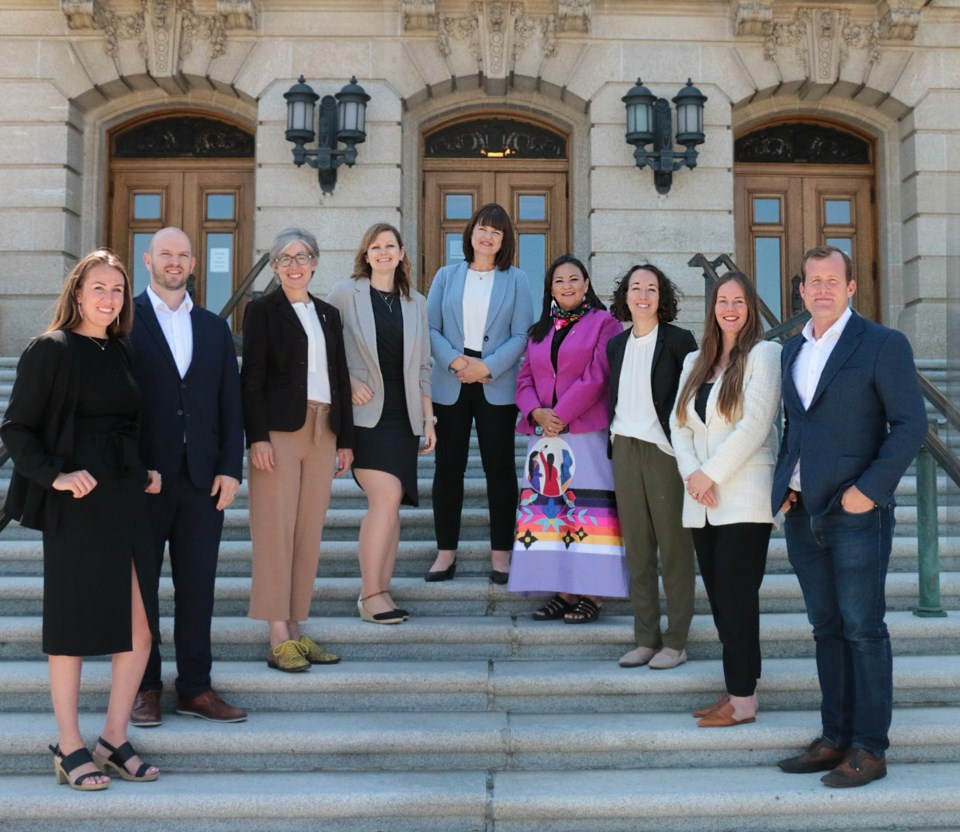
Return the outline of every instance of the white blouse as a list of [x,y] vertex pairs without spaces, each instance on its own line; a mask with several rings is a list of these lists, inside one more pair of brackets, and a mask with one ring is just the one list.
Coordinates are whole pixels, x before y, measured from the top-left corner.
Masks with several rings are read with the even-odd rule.
[[331,394],[328,370],[325,338],[313,301],[295,302],[291,304],[306,333],[308,341],[307,394],[307,400],[331,404]]
[[659,326],[647,334],[638,338],[632,334],[627,340],[619,381],[616,411],[610,428],[611,434],[631,437],[657,445],[664,453],[673,456],[673,449],[664,432],[655,408],[652,395],[651,373]]
[[495,276],[496,270],[481,272],[468,268],[464,287],[463,300],[463,318],[464,348],[478,352],[482,352],[484,341],[485,328]]

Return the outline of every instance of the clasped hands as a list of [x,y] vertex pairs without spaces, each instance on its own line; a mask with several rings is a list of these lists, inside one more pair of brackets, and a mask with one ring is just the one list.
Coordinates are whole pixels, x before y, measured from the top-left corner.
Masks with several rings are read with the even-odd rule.
[[449,368],[455,372],[459,381],[464,384],[471,383],[486,383],[491,380],[491,372],[488,366],[480,359],[475,357],[464,355],[460,355],[450,363]]
[[[52,488],[59,491],[70,492],[75,499],[81,498],[92,492],[97,485],[97,481],[85,468],[77,471],[59,474],[52,483]],[[148,470],[146,484],[144,489],[147,494],[156,494],[161,492],[161,476],[157,470]]]
[[699,469],[685,479],[688,494],[698,503],[708,508],[716,508],[717,504],[716,496],[713,491],[714,481]]
[[541,426],[544,436],[553,437],[559,436],[562,431],[566,428],[566,424],[559,418],[551,408],[539,407],[530,412],[530,416]]

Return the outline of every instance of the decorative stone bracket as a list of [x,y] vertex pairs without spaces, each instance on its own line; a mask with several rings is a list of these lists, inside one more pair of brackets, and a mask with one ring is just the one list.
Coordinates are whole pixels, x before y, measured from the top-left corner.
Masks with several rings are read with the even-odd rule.
[[[772,37],[790,41],[797,38],[797,23],[816,19],[814,25],[832,27],[831,19],[843,20],[845,28],[839,32],[846,43],[856,40],[872,48],[872,41],[885,40],[913,41],[921,17],[920,11],[925,0],[878,0],[875,5],[875,20],[855,24],[848,22],[849,11],[841,9],[841,4],[837,3],[835,8],[797,8],[793,6],[780,6],[777,10],[781,15],[781,19],[775,19],[774,0],[733,0],[731,7],[735,35]],[[793,11],[792,19],[783,19],[782,14],[787,11]],[[855,35],[850,35],[846,29],[856,29]],[[873,34],[864,38],[863,32],[868,30]]]
[[536,2],[537,9],[546,13],[535,14],[528,11],[526,3],[521,0],[473,0],[467,14],[462,14],[463,5],[459,4],[459,15],[451,8],[449,14],[444,14],[445,0],[400,0],[404,31],[436,31],[438,49],[445,58],[450,56],[456,42],[464,42],[487,77],[503,79],[509,74],[518,56],[531,44],[538,44],[544,58],[554,57],[557,52],[557,32],[589,32],[592,10],[592,0],[553,0],[548,4]]
[[170,76],[180,71],[184,59],[191,55],[195,41],[208,41],[211,60],[220,57],[225,51],[227,30],[255,30],[257,18],[257,0],[217,0],[213,14],[203,14],[196,11],[193,0],[134,0],[133,4],[107,0],[59,0],[70,30],[101,30],[105,35],[104,49],[115,61],[119,59],[121,40],[136,40],[138,54],[147,62],[150,72],[156,76]]

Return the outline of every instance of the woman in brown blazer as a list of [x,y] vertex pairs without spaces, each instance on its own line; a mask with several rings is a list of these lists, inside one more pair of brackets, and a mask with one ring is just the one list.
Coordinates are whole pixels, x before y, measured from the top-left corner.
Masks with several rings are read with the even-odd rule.
[[340,659],[300,632],[300,623],[308,617],[333,477],[345,474],[352,464],[354,439],[350,384],[338,310],[308,293],[307,288],[315,270],[318,248],[315,237],[303,229],[289,228],[278,233],[269,255],[281,288],[250,302],[245,310],[242,379],[244,419],[249,455],[250,523],[253,548],[252,584],[249,617],[268,621],[270,642],[267,665],[286,672],[307,671],[311,664],[335,663]]

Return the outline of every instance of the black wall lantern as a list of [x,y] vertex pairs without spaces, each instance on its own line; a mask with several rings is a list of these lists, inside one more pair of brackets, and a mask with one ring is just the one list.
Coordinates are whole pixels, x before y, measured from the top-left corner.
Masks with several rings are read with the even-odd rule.
[[[357,159],[356,145],[365,142],[365,119],[366,105],[370,97],[354,78],[334,96],[325,95],[320,102],[319,123],[316,134],[314,130],[315,119],[314,112],[318,96],[301,75],[296,83],[283,96],[287,102],[287,122],[286,139],[294,144],[293,153],[294,163],[299,167],[306,163],[317,170],[322,193],[333,193],[337,178],[337,168],[343,164],[352,167]],[[316,149],[308,149],[303,146],[313,141],[316,135],[318,144]],[[342,149],[338,148],[338,142],[347,146]]]
[[[627,129],[626,142],[635,146],[634,156],[636,165],[640,168],[650,166],[654,172],[655,185],[658,193],[667,194],[672,186],[672,173],[684,166],[692,169],[696,166],[698,154],[695,147],[705,141],[703,126],[703,107],[707,99],[690,79],[672,100],[677,112],[676,143],[686,146],[686,151],[678,152],[673,150],[671,107],[666,99],[656,97],[638,78],[637,83],[622,99],[626,106]],[[650,144],[654,145],[652,152],[645,148]]]

